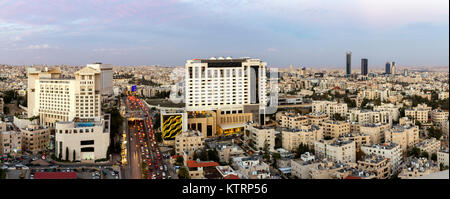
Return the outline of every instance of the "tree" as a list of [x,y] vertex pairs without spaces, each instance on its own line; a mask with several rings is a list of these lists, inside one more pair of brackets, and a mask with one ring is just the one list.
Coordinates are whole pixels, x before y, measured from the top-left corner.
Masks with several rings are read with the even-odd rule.
[[340,113],[335,113],[333,116],[333,118],[334,120],[343,121],[346,119],[339,114]]
[[68,162],[69,158],[69,150],[67,146],[66,149],[66,154],[65,158]]
[[437,161],[437,154],[436,153],[432,153],[431,158],[431,160],[436,161]]
[[200,153],[199,157],[201,161],[207,161],[208,159],[208,152],[204,150],[203,149]]
[[76,153],[74,149],[73,152],[73,161],[76,161]]
[[420,153],[420,149],[416,147],[414,147],[410,149],[407,153],[408,157],[409,156],[419,157]]
[[312,154],[312,149],[311,151],[307,144],[305,144],[301,143],[298,147],[297,149],[296,158],[300,157],[300,155],[305,153],[306,152],[311,152]]
[[155,135],[157,142],[162,142],[162,133],[160,132],[156,132]]
[[428,152],[424,151],[422,151],[422,154],[421,152],[420,157],[424,157],[428,159],[429,157],[429,156]]
[[273,159],[277,160],[280,159],[281,159],[281,155],[278,153],[273,153],[272,155]]
[[178,175],[179,179],[188,179],[190,178],[188,170],[184,167],[180,168],[178,171]]
[[362,103],[361,104],[361,108],[365,107],[370,101],[367,99],[363,99]]
[[176,159],[176,165],[180,166],[183,165],[184,160],[182,156],[178,156]]
[[429,128],[428,129],[428,138],[435,138],[439,140],[442,136],[442,134],[443,134],[441,130],[433,126]]
[[7,170],[0,169],[0,179],[6,179],[6,174]]
[[282,141],[280,136],[276,136],[275,139],[275,146],[276,150],[277,148],[281,148],[282,146]]

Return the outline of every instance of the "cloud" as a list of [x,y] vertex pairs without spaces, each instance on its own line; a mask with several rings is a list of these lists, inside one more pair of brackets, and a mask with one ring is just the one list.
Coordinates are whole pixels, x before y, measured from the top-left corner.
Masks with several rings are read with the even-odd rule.
[[28,50],[32,50],[47,49],[58,49],[58,47],[51,46],[47,44],[42,44],[40,45],[30,45],[24,48],[24,49]]
[[279,50],[275,48],[268,48],[267,51],[270,52],[276,52]]

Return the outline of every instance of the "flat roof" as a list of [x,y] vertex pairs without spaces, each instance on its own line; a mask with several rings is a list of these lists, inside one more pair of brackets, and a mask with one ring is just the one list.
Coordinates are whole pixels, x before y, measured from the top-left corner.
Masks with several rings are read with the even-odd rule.
[[38,172],[34,174],[34,179],[77,179],[77,173],[75,172]]

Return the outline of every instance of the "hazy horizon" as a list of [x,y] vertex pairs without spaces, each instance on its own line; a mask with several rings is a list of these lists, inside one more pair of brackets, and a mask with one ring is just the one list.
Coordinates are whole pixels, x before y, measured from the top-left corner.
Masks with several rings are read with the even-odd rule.
[[311,68],[341,68],[345,66],[345,51],[352,51],[352,70],[360,70],[361,58],[368,58],[370,69],[382,69],[387,61],[395,61],[399,67],[407,66],[416,67],[449,67],[449,1],[441,0],[400,0],[396,1],[382,0],[359,1],[355,0],[332,1],[328,0],[281,0],[277,1],[263,0],[208,0],[162,0],[144,1],[134,0],[123,2],[116,0],[72,1],[66,0],[57,2],[48,0],[37,1],[23,0],[5,0],[0,3],[0,64],[21,65],[84,65],[98,61],[114,65],[142,65],[183,66],[188,59],[225,56],[259,58],[273,67],[305,66]]

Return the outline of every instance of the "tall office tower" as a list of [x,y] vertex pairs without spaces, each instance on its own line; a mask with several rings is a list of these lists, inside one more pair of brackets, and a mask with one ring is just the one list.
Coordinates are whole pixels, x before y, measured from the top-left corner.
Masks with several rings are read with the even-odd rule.
[[362,59],[361,60],[361,75],[367,75],[368,73],[368,59],[364,58]]
[[408,69],[404,69],[404,75],[405,77],[408,76]]
[[391,67],[391,74],[395,75],[396,73],[396,67],[395,62],[392,62]]
[[391,66],[390,62],[386,62],[385,70],[385,74],[391,74]]
[[86,118],[92,118],[101,116],[101,97],[103,93],[108,93],[112,85],[112,74],[107,70],[102,70],[103,66],[97,63],[95,66],[89,65],[75,73],[75,78],[67,78],[62,76],[61,71],[59,67],[48,70],[46,67],[44,71],[39,71],[34,68],[29,68],[28,73],[28,117],[39,116],[40,124],[45,126],[54,127],[56,122],[63,121],[71,121],[76,117],[81,119]]
[[351,51],[348,51],[346,54],[346,75],[349,76],[351,75],[351,53],[352,55]]
[[219,57],[219,58],[213,57],[209,59],[198,59],[188,60],[185,67],[187,72],[185,80],[186,102],[186,111],[216,111],[220,110],[220,114],[223,116],[227,114],[252,113],[254,122],[264,121],[264,118],[260,118],[260,114],[264,114],[265,107],[267,103],[266,88],[266,67],[267,63],[263,62],[258,59],[245,58],[237,59]]

